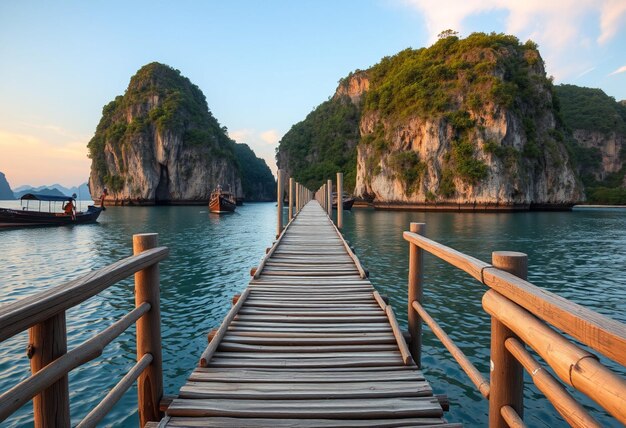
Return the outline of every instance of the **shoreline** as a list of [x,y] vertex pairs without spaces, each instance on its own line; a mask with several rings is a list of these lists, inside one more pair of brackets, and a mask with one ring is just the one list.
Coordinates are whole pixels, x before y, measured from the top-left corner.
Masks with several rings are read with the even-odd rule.
[[377,210],[400,211],[418,211],[441,212],[476,212],[493,213],[504,212],[508,213],[517,212],[544,211],[571,211],[575,204],[520,204],[486,203],[415,203],[393,202],[373,202],[359,201],[353,205],[358,208],[366,208],[370,207]]

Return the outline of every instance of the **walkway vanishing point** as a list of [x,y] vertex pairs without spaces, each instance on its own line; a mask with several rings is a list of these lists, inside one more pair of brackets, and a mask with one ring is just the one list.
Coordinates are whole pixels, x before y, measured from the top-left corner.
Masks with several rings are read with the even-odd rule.
[[160,427],[202,426],[221,427],[384,427],[417,426],[457,427],[461,425],[444,422],[442,406],[411,358],[392,311],[374,289],[348,245],[317,201],[312,200],[303,208],[278,239],[203,354],[199,367],[195,369],[167,410]]

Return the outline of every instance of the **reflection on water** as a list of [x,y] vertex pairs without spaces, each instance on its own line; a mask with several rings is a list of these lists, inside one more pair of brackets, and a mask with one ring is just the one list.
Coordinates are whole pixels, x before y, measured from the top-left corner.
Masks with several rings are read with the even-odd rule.
[[[130,255],[132,233],[158,232],[160,244],[170,247],[171,255],[161,266],[161,291],[165,394],[175,394],[195,365],[206,344],[206,333],[218,325],[230,307],[231,296],[246,286],[250,267],[256,265],[275,236],[275,204],[248,204],[237,208],[236,214],[224,216],[209,214],[206,207],[111,207],[101,216],[99,224],[74,227],[46,228],[0,231],[0,304],[17,300]],[[488,262],[492,250],[514,250],[529,253],[529,279],[536,284],[626,323],[626,213],[618,212],[480,214],[385,212],[355,210],[345,215],[345,233],[371,274],[371,279],[381,292],[388,295],[401,323],[406,327],[406,289],[408,245],[401,237],[411,221],[426,222],[427,236]],[[485,290],[479,283],[435,258],[427,257],[425,265],[425,306],[483,373],[488,374],[489,319],[481,309],[480,300]],[[134,328],[105,348],[105,353],[93,362],[74,370],[70,376],[72,424],[76,424],[134,364]],[[449,419],[470,426],[485,426],[487,406],[446,351],[426,329],[423,359],[427,376],[437,393],[447,393],[452,402]],[[116,285],[68,312],[69,348],[73,347],[92,336],[131,309],[133,304],[133,278]],[[25,355],[27,335],[21,334],[1,344],[0,353],[0,392],[29,375],[28,360]],[[534,389],[527,389],[526,418],[530,426],[565,426],[563,422]],[[102,425],[137,426],[136,390],[131,389],[104,421]],[[29,403],[2,426],[31,426]],[[611,423],[600,415],[604,427]]]
[[[367,210],[355,210],[345,216],[345,234],[363,263],[370,270],[370,279],[381,292],[388,295],[401,323],[406,329],[408,257],[408,243],[402,239],[402,232],[409,229],[409,222],[425,222],[427,237],[485,261],[490,261],[492,251],[505,250],[526,252],[529,257],[529,280],[535,284],[626,324],[626,211],[582,211],[555,213],[537,212],[507,214],[394,212]],[[481,308],[481,299],[486,289],[479,282],[429,254],[425,260],[425,307],[483,374],[488,377],[490,319]],[[487,426],[487,403],[434,335],[425,326],[423,359],[426,374],[436,392],[449,395],[451,402],[451,411],[447,416],[451,421],[462,422],[468,426]],[[531,381],[527,378],[525,418],[529,426],[568,426],[531,385]],[[600,412],[593,414],[604,426],[621,426]],[[611,362],[602,360],[623,376],[626,372]],[[591,401],[576,394],[587,405]]]

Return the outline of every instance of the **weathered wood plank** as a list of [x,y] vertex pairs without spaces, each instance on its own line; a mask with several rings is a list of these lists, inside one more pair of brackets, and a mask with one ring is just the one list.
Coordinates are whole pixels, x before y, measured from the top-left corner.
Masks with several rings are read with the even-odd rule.
[[235,428],[265,428],[269,427],[282,428],[361,428],[373,427],[382,428],[414,427],[429,428],[462,428],[461,424],[453,424],[445,423],[442,418],[408,418],[367,420],[357,419],[350,420],[346,419],[285,419],[251,418],[207,417],[190,418],[188,417],[174,417],[169,420],[167,427],[177,428],[190,427]]
[[340,372],[334,371],[292,370],[284,369],[277,370],[255,369],[227,369],[212,367],[206,368],[196,368],[188,379],[195,382],[207,381],[234,382],[270,382],[283,383],[286,379],[290,382],[300,382],[307,383],[313,381],[318,383],[325,382],[335,383],[342,382],[372,382],[376,381],[383,382],[395,381],[416,382],[425,380],[423,374],[420,370],[391,370],[387,369],[363,371],[353,370]]
[[210,416],[287,418],[291,417],[306,418],[353,418],[357,417],[363,419],[410,417],[441,417],[443,413],[436,397],[401,397],[399,398],[353,399],[327,399],[287,400],[240,400],[218,399],[175,399],[168,409],[167,414],[171,416]]
[[179,398],[222,398],[245,399],[275,399],[294,400],[299,399],[372,398],[380,397],[384,398],[399,397],[422,397],[432,395],[432,390],[426,381],[409,382],[400,381],[392,382],[361,382],[319,383],[314,382],[304,383],[297,383],[286,381],[281,383],[258,383],[236,382],[225,383],[212,381],[188,382],[180,389]]

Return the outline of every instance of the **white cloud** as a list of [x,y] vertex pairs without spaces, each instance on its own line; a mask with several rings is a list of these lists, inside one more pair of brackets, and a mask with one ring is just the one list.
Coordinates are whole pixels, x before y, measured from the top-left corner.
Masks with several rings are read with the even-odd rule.
[[249,145],[255,153],[257,157],[264,159],[274,175],[276,175],[277,169],[275,158],[275,149],[277,146],[279,141],[282,137],[282,133],[275,129],[260,131],[245,128],[236,130],[229,131],[229,137],[239,143],[245,143]]
[[278,131],[273,129],[261,133],[260,136],[262,140],[271,145],[276,145],[280,139],[281,137],[278,132]]
[[596,68],[597,67],[592,67],[588,69],[579,74],[579,75],[575,77],[578,78],[582,77],[591,72],[595,70]]
[[600,21],[601,33],[598,39],[598,44],[604,44],[617,34],[618,30],[626,24],[626,1],[622,0],[605,0],[602,5]]
[[[615,37],[624,26],[626,19],[626,0],[620,0],[483,0],[400,0],[423,15],[431,42],[435,41],[438,33],[448,28],[459,31],[463,35],[480,29],[467,27],[467,18],[498,12],[505,14],[504,32],[515,35],[523,41],[530,38],[539,44],[549,72],[559,79],[581,75],[594,65],[591,59],[593,50]],[[576,53],[580,58],[572,67],[571,53]],[[597,29],[589,26],[589,19],[597,19]],[[486,31],[499,31],[497,22],[493,22],[492,27]],[[589,33],[598,30],[597,38]]]
[[614,75],[626,72],[626,65],[624,65],[611,73],[608,75]]

